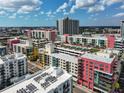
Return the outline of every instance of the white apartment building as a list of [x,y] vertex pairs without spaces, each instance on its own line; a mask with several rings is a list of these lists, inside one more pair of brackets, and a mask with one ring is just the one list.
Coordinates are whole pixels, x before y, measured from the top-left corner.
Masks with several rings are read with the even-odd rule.
[[77,51],[72,52],[70,48],[70,51],[69,49],[59,48],[61,47],[56,47],[54,44],[50,43],[48,44],[46,44],[46,46],[44,50],[42,50],[41,54],[41,58],[44,65],[49,66],[61,67],[61,68],[65,70],[72,75],[73,81],[76,82],[78,78],[78,66],[80,65],[80,61],[78,57],[80,54],[84,54],[83,53],[78,51],[76,52]]
[[41,30],[32,30],[31,32],[31,36],[32,38],[37,40],[38,39],[47,39],[49,41],[55,41],[57,33],[57,30],[47,29],[43,29]]
[[43,48],[46,46],[44,45],[48,43],[52,41],[48,41],[47,39],[32,39],[32,43],[34,47]]
[[52,53],[49,57],[51,58],[49,60],[51,61],[49,61],[51,66],[61,67],[61,68],[65,70],[70,74],[71,74],[74,82],[76,82],[78,78],[78,71],[79,61],[77,57],[62,53]]
[[26,79],[20,82],[1,91],[0,93],[72,93],[72,76],[70,75],[65,71],[60,68],[52,67],[49,68],[43,71],[41,71],[37,73],[36,73],[30,77],[29,77]]
[[60,36],[61,40],[61,42],[75,45],[89,46],[94,47],[92,46],[96,47],[96,46],[109,48],[113,48],[120,49],[124,48],[124,42],[122,38],[118,35],[109,35],[97,34],[99,35],[95,34],[97,35],[62,35]]
[[26,74],[27,74],[28,70],[27,72],[27,59],[25,55],[19,53],[15,53],[15,54],[8,55],[1,57],[0,58],[0,89],[1,89],[7,86],[12,84],[14,79],[16,78],[16,79]]
[[27,54],[30,54],[32,51],[32,41],[30,40],[20,40],[20,43],[14,44],[13,45],[13,52],[21,53],[29,55]]

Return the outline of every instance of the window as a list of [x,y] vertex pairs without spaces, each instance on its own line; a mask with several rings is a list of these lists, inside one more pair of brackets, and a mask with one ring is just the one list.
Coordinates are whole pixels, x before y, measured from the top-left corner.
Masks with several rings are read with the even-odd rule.
[[100,70],[105,70],[102,68],[100,68]]
[[106,68],[108,68],[108,65],[106,65]]
[[93,62],[90,62],[90,64],[93,64]]
[[101,64],[100,63],[100,67],[103,67],[105,65]]
[[91,76],[90,79],[91,80],[92,80]]

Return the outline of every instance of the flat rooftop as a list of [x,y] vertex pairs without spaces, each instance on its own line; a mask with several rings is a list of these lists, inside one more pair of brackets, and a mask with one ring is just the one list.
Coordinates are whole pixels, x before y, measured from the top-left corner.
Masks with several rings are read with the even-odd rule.
[[37,32],[54,32],[52,31],[57,32],[57,30],[51,29],[43,29],[39,30],[32,30],[30,31]]
[[19,46],[24,48],[29,47],[31,46],[28,44],[24,44],[18,43],[16,44],[12,44],[18,46]]
[[[25,91],[27,92],[23,92],[24,93],[49,93],[49,92],[51,93],[55,91],[53,90],[57,88],[56,87],[60,85],[72,77],[71,75],[70,75],[65,71],[60,68],[52,67],[44,71],[41,71],[35,74],[29,78],[25,79],[24,81],[18,82],[18,83],[7,88],[1,91],[0,92],[1,93],[22,93],[22,92],[19,92],[21,91]],[[53,91],[51,92],[49,91]]]
[[116,49],[111,49],[107,48],[105,49],[104,49],[100,51],[99,52],[108,54],[113,53],[118,55],[120,52],[120,51]]
[[[78,35],[73,35],[68,37],[82,38],[93,39],[106,40],[107,40],[107,35],[101,34],[95,34],[90,36],[80,35],[82,34]],[[123,39],[118,35],[114,35],[116,40],[117,41],[121,41]]]
[[115,58],[116,57],[112,57],[112,58],[98,55],[89,53],[85,53],[85,54],[81,56],[81,57],[89,59],[98,61],[106,63],[111,64]]
[[96,35],[90,36],[78,35],[73,35],[68,37],[82,38],[95,39],[107,40],[106,36],[102,35]]
[[0,46],[0,48],[6,48],[6,46]]
[[0,57],[0,64],[4,64],[6,62],[10,61],[14,59],[18,59],[26,57],[24,54],[18,53],[13,53],[15,54],[7,55],[6,55],[2,57]]
[[78,61],[78,57],[69,55],[70,54],[58,53],[52,53],[50,56],[57,58],[62,59],[66,61],[76,63]]
[[[66,48],[62,47],[57,47],[55,48],[59,49],[67,51],[74,52],[81,54],[84,54],[84,51],[73,49]],[[83,48],[82,47],[82,49],[83,49]]]

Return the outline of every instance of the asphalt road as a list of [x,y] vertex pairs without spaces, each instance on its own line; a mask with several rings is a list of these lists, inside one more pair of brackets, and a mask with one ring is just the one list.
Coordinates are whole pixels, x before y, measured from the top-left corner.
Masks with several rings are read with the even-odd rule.
[[87,93],[85,92],[80,89],[76,87],[73,88],[73,93]]

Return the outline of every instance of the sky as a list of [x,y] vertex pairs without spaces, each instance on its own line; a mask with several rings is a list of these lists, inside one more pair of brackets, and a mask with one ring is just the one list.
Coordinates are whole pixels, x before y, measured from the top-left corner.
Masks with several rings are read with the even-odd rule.
[[80,21],[80,26],[116,26],[120,25],[120,21],[123,20],[124,20],[124,0],[0,0],[0,26],[56,26],[56,20],[61,19],[62,19],[68,16],[69,17],[72,19],[76,19]]

